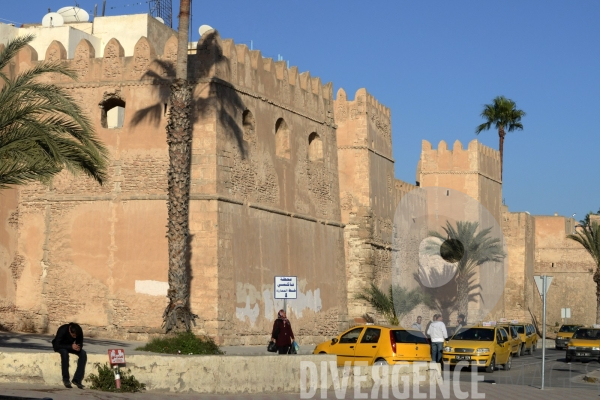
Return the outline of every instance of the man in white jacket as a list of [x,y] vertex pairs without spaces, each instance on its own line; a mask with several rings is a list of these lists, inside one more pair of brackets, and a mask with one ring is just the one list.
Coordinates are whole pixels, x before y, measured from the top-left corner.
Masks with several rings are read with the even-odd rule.
[[446,327],[442,320],[442,316],[439,314],[434,314],[434,321],[430,325],[427,331],[431,341],[431,353],[432,361],[435,362],[440,363],[442,359],[442,352],[445,339],[446,341],[448,336],[447,332]]

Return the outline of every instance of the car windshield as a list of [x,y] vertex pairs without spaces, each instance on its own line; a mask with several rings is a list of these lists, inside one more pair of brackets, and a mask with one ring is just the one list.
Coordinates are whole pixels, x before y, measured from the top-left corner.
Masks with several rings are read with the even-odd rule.
[[575,332],[581,327],[574,325],[563,325],[559,330],[559,332]]
[[494,341],[494,329],[472,328],[467,329],[462,329],[452,337],[452,340],[465,340],[488,341]]
[[410,330],[393,330],[394,338],[397,343],[410,343],[423,344],[427,344],[428,342],[426,338],[422,332]]
[[598,329],[578,329],[573,336],[574,339],[581,339],[596,340],[600,340],[600,330]]
[[509,337],[513,335],[512,334],[511,327],[509,326],[505,326],[503,325],[499,327],[503,328],[506,331],[509,336]]
[[518,333],[520,334],[524,334],[525,332],[525,327],[521,325],[522,326],[515,326],[515,329],[516,327]]

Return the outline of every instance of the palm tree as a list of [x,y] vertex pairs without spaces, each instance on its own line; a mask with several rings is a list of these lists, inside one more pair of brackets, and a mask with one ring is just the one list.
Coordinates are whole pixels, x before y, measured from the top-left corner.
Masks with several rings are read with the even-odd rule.
[[456,228],[448,221],[443,229],[444,233],[433,231],[429,233],[430,236],[440,239],[443,243],[441,247],[437,244],[429,243],[424,250],[430,253],[440,252],[443,259],[456,264],[456,288],[457,310],[468,318],[468,308],[469,300],[473,298],[473,290],[478,286],[473,284],[473,279],[477,272],[476,268],[487,262],[501,262],[505,256],[501,240],[490,236],[491,227],[478,231],[479,224],[477,222],[457,221]]
[[412,290],[398,286],[390,285],[387,295],[372,282],[369,287],[364,288],[362,291],[355,295],[355,299],[365,301],[387,320],[390,325],[398,325],[403,316],[409,313],[419,305],[423,303],[430,307],[432,306],[431,299],[417,288]]
[[593,279],[596,284],[597,310],[596,323],[600,323],[600,225],[596,221],[586,224],[577,230],[575,234],[570,234],[566,237],[577,242],[583,246],[586,251],[590,254],[596,265],[596,268],[593,277]]
[[190,0],[180,0],[177,61],[175,67],[176,76],[171,85],[168,118],[166,132],[169,154],[168,187],[168,228],[167,232],[169,259],[168,285],[168,296],[169,302],[163,314],[163,328],[168,332],[172,330],[181,331],[190,331],[196,317],[191,311],[189,302],[190,292],[190,272],[187,264],[189,224],[190,171],[192,128],[191,120],[192,88],[188,80],[187,60],[188,56],[188,39],[190,8]]
[[486,104],[480,116],[486,120],[486,122],[478,126],[475,133],[478,134],[485,130],[489,130],[493,123],[498,130],[499,140],[499,147],[501,167],[501,180],[503,169],[503,150],[504,138],[507,132],[511,132],[515,130],[522,130],[523,126],[520,119],[525,116],[525,112],[516,108],[515,102],[502,96],[499,96],[493,99],[493,104]]
[[11,40],[0,54],[0,78],[2,82],[0,93],[0,188],[25,184],[35,181],[46,183],[55,175],[64,169],[74,172],[82,172],[101,184],[106,180],[106,169],[108,162],[108,151],[96,136],[92,124],[74,99],[62,88],[51,84],[41,83],[39,78],[52,73],[67,76],[76,80],[76,73],[59,63],[42,62],[10,79],[4,71],[13,57],[35,38],[32,34]]

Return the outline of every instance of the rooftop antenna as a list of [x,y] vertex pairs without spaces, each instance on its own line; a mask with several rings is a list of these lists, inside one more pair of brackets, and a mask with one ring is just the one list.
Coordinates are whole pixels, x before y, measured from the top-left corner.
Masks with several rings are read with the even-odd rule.
[[95,4],[94,11],[94,18],[97,16],[98,6],[99,5]]
[[172,28],[172,0],[149,0],[149,7],[150,15],[155,18],[160,17],[164,22],[168,26]]
[[105,15],[106,4],[106,0],[103,0],[102,15],[103,18]]

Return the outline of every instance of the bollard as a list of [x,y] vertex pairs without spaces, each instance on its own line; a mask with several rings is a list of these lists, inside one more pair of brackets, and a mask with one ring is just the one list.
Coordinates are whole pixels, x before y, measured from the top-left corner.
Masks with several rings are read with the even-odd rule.
[[119,365],[125,365],[126,361],[125,360],[125,353],[123,349],[108,349],[109,362],[111,366],[112,366],[114,370],[116,389],[120,389],[121,387]]
[[120,376],[119,366],[118,365],[114,365],[113,367],[114,369],[115,379],[116,389],[120,389],[121,385]]

